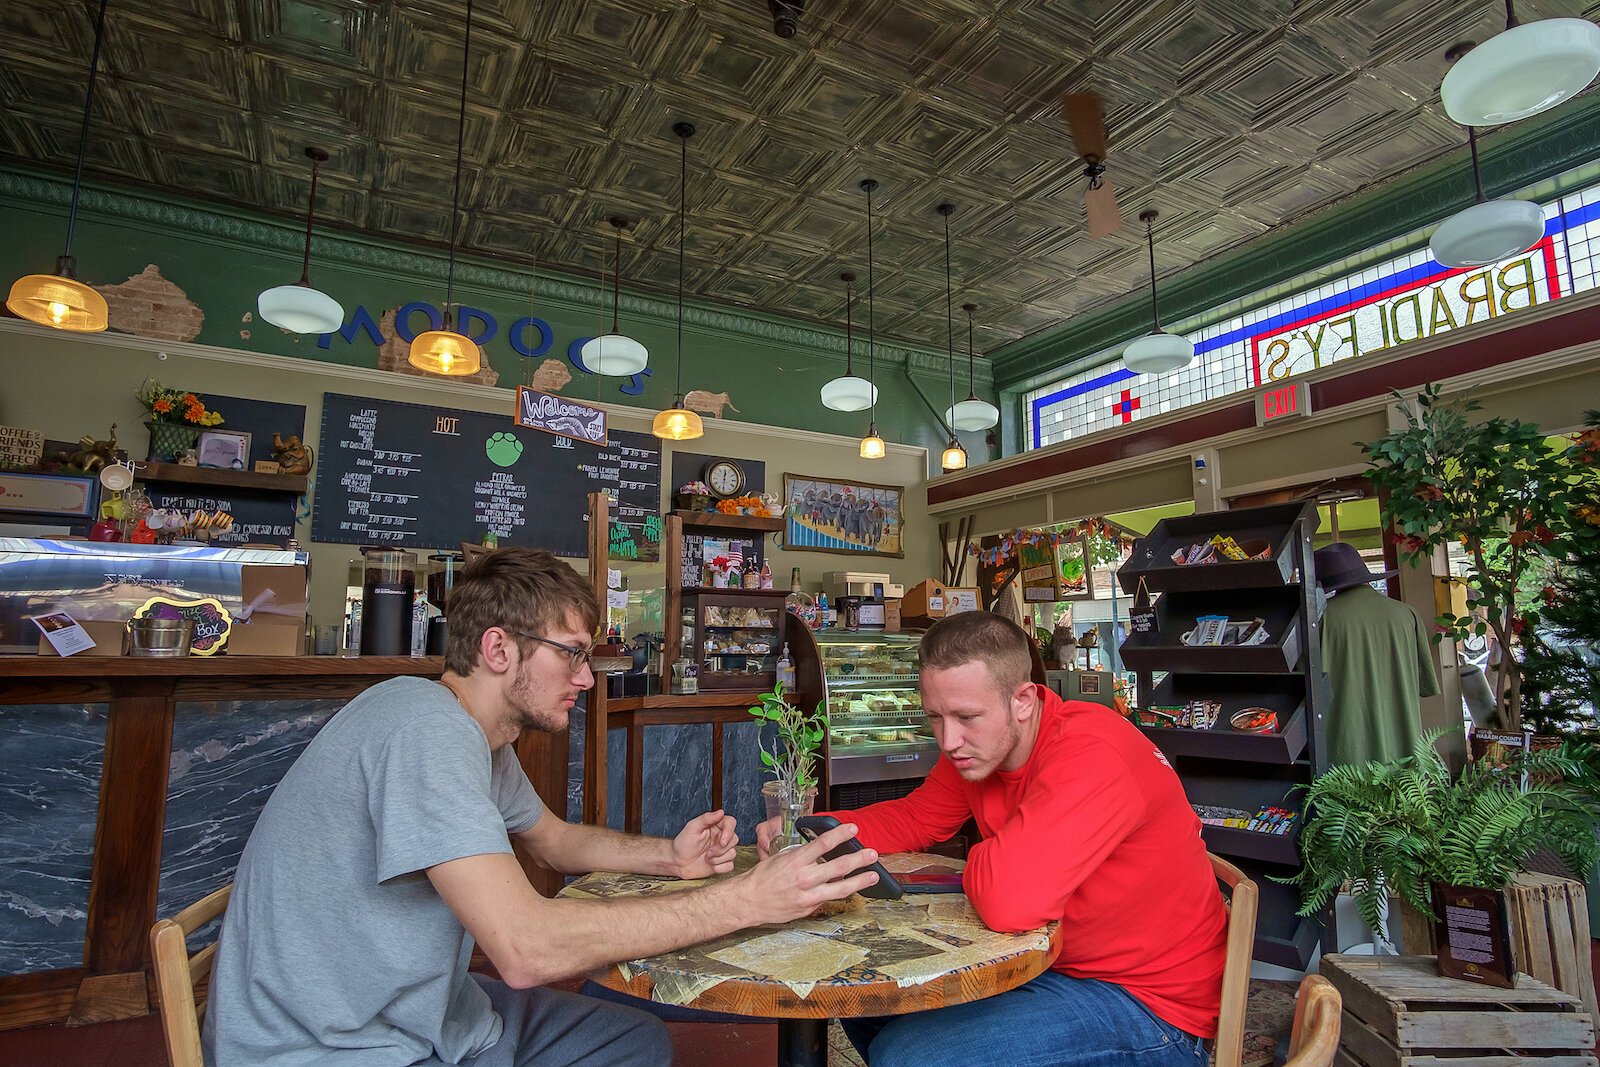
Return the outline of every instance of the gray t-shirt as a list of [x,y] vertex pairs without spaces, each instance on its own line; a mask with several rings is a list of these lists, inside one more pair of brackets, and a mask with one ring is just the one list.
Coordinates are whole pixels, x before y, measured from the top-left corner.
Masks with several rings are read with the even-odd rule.
[[509,745],[491,753],[485,735],[446,687],[423,679],[397,678],[370,688],[332,717],[284,777],[267,803],[242,855],[221,936],[202,1038],[209,1067],[295,1067],[313,1064],[371,1067],[408,1065],[432,1056],[453,1064],[496,1043],[503,1023],[467,970],[474,941],[434,889],[424,870],[452,859],[512,851],[508,836],[531,827],[545,811]]

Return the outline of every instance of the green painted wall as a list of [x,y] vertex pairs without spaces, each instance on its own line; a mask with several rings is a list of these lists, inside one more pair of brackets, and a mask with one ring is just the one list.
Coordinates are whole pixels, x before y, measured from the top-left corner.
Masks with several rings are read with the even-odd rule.
[[[298,278],[303,230],[283,222],[121,190],[88,188],[84,194],[75,246],[79,277],[95,285],[121,282],[153,263],[206,313],[198,344],[376,368],[378,350],[364,334],[351,344],[336,335],[324,350],[314,338],[290,335],[260,321],[245,321],[260,290]],[[823,408],[817,390],[844,369],[843,331],[697,301],[686,306],[684,388],[729,393],[740,421],[856,436],[865,432],[867,417]],[[531,295],[529,271],[484,260],[458,260],[456,298],[495,319],[497,332],[485,345],[502,387],[521,385],[544,358],[564,359],[570,342],[604,331],[609,322],[610,298],[591,281],[540,272],[537,298]],[[319,235],[313,250],[312,280],[344,305],[348,319],[362,305],[378,320],[386,309],[419,300],[437,307],[443,301],[445,260],[436,250],[408,248],[404,243]],[[949,403],[945,354],[940,350],[878,346],[879,429],[888,440],[929,448],[935,464],[945,437],[937,414]],[[68,186],[57,179],[16,171],[0,171],[0,275],[7,284],[18,275],[51,271],[63,239]],[[574,373],[563,394],[608,403],[660,409],[672,402],[676,301],[623,290],[622,327],[649,347],[653,372],[637,394],[622,392],[625,380]],[[531,361],[515,353],[507,336],[514,321],[530,314],[549,322],[554,339],[550,351]],[[961,435],[975,462],[987,454],[982,433]],[[978,392],[995,401],[984,363]],[[857,335],[857,370],[863,374],[864,341]],[[412,322],[425,329],[420,312]]]

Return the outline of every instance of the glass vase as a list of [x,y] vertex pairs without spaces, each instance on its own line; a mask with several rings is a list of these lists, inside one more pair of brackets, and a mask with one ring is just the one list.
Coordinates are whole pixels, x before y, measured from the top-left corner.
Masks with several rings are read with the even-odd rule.
[[805,839],[796,829],[796,821],[803,816],[813,814],[816,798],[816,788],[806,789],[803,795],[798,795],[789,783],[775,781],[764,784],[762,792],[768,818],[783,817],[780,830],[771,843],[770,850],[773,854],[805,843]]

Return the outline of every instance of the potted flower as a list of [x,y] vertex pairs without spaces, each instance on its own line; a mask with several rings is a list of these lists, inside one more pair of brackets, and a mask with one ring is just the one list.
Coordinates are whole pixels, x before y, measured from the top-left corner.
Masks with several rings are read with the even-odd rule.
[[817,765],[828,724],[825,704],[819,702],[814,713],[808,715],[789,700],[781,683],[761,695],[761,704],[747,709],[754,718],[776,725],[777,745],[769,751],[764,739],[759,742],[761,761],[773,774],[775,780],[765,784],[762,791],[768,807],[768,817],[783,816],[782,830],[773,843],[773,851],[804,843],[794,826],[798,818],[813,812],[818,782]]
[[676,510],[697,512],[710,510],[712,505],[711,490],[704,481],[693,481],[680,486],[674,493],[673,503]]
[[733,568],[733,560],[727,556],[718,555],[713,558],[707,566],[710,573],[711,586],[715,588],[726,588],[729,584],[729,578]]
[[144,381],[136,392],[136,397],[145,408],[148,416],[145,424],[150,433],[149,460],[173,462],[177,453],[194,448],[201,428],[219,426],[224,420],[219,412],[207,409],[201,398],[192,392],[168,388],[152,378]]
[[[1347,885],[1365,922],[1385,941],[1384,917],[1390,893],[1435,922],[1441,973],[1487,983],[1508,985],[1516,970],[1508,952],[1506,889],[1532,853],[1543,848],[1556,852],[1572,872],[1587,873],[1598,855],[1595,793],[1583,785],[1585,768],[1569,751],[1534,751],[1503,768],[1472,762],[1455,778],[1433,745],[1446,730],[1426,733],[1409,756],[1396,761],[1335,766],[1310,784],[1304,801],[1310,814],[1300,838],[1303,867],[1294,877],[1280,880],[1300,887],[1303,916],[1319,913]],[[1479,932],[1504,959],[1458,959],[1451,952],[1445,904],[1453,914],[1482,908],[1487,897],[1489,915]]]

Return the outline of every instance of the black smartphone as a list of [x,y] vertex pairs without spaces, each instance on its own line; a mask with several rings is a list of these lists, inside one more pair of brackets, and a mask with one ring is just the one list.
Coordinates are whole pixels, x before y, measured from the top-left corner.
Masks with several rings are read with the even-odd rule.
[[907,894],[923,894],[959,893],[964,892],[962,874],[957,871],[927,871],[903,873],[897,876]]
[[[874,871],[879,876],[876,883],[860,891],[863,896],[891,900],[901,898],[906,889],[881,863],[876,861],[862,869]],[[841,825],[835,817],[824,815],[811,815],[798,818],[795,824],[797,831],[809,841]],[[854,836],[834,848],[825,856],[825,860],[833,860],[864,849],[859,841]]]

